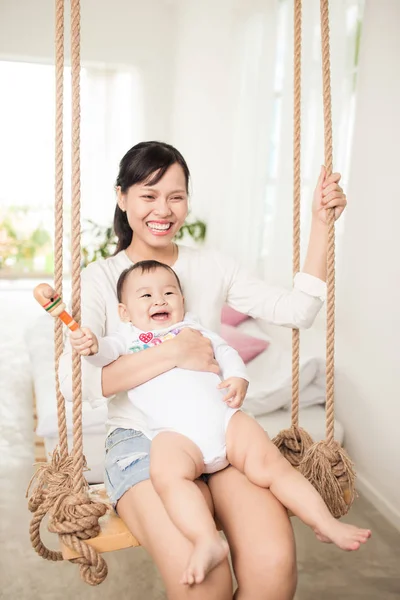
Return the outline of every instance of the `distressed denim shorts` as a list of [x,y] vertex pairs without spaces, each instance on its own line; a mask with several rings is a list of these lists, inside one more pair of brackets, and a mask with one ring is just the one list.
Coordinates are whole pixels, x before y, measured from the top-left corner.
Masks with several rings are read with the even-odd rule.
[[[105,486],[110,501],[115,508],[118,501],[129,489],[137,484],[150,478],[150,450],[151,442],[142,432],[131,429],[118,428],[112,431],[105,441]],[[204,474],[201,478],[207,484],[209,476]]]
[[123,494],[136,484],[141,482],[150,478],[149,470],[150,464],[150,450],[151,442],[142,432],[130,429],[117,428],[105,439],[105,485],[108,496],[114,507]]

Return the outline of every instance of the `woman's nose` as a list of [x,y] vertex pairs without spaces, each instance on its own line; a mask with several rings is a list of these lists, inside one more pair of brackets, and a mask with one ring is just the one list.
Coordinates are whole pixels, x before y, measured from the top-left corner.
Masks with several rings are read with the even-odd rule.
[[170,215],[171,213],[170,207],[166,199],[167,198],[162,198],[160,197],[157,201],[154,211],[155,213],[161,217],[165,217]]

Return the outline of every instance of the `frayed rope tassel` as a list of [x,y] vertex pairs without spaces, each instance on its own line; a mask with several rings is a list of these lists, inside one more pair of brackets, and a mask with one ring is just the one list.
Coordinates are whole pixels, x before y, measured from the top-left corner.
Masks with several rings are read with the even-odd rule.
[[288,429],[285,429],[278,433],[272,440],[282,454],[289,462],[293,467],[297,468],[303,459],[307,450],[313,445],[313,441],[310,435],[303,429],[297,426],[293,426]]
[[306,452],[303,459],[299,465],[299,470],[308,481],[312,484],[322,497],[334,517],[339,518],[347,514],[355,498],[355,474],[354,465],[343,448],[336,441],[328,442],[324,440],[313,444]]

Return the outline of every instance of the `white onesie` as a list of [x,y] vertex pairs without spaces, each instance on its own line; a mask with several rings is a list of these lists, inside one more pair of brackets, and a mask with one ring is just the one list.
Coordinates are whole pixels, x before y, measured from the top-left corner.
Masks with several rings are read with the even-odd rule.
[[212,373],[175,368],[160,375],[130,390],[127,395],[136,408],[142,413],[146,428],[143,432],[149,439],[153,439],[158,433],[165,431],[173,431],[183,434],[194,442],[202,452],[205,466],[205,473],[212,473],[227,467],[225,434],[229,420],[238,409],[231,408],[222,401],[228,390],[216,389],[221,380],[231,377],[238,377],[248,380],[244,363],[236,351],[227,344],[221,337],[201,327],[192,315],[187,314],[183,321],[165,329],[146,332],[140,330],[130,323],[122,323],[117,331],[112,335],[99,339],[99,352],[95,355],[86,357],[94,366],[103,367],[112,362],[122,355],[140,351],[171,339],[186,327],[198,330],[212,341],[215,357],[221,369],[221,376]]

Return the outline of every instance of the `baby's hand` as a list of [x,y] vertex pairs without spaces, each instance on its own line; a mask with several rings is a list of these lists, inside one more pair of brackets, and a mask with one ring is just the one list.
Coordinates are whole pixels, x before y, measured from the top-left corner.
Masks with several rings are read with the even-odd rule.
[[89,328],[82,328],[70,332],[70,339],[71,345],[80,355],[85,356],[93,355],[98,353],[98,342],[97,338]]
[[238,408],[242,406],[247,390],[249,384],[245,379],[237,377],[230,377],[222,382],[218,385],[218,389],[229,388],[228,392],[223,399],[224,402],[228,404],[232,408]]

